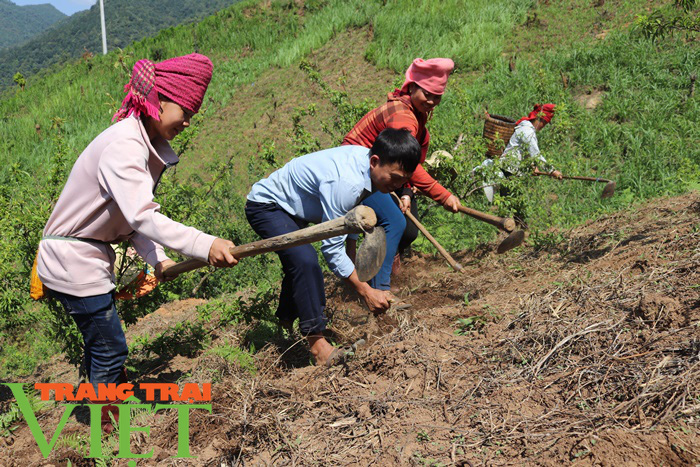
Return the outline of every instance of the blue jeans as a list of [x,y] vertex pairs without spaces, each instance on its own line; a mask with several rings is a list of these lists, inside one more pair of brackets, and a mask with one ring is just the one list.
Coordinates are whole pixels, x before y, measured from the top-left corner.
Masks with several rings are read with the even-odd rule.
[[380,192],[376,192],[364,200],[362,204],[372,208],[375,212],[377,216],[377,224],[385,228],[386,236],[386,255],[379,272],[376,276],[369,281],[370,286],[375,289],[384,290],[390,290],[390,279],[392,268],[392,264],[405,230],[407,222],[405,217],[390,194],[385,194]]
[[58,292],[52,290],[50,294],[61,303],[66,311],[74,320],[83,337],[84,343],[84,365],[90,382],[97,388],[97,383],[119,383],[124,382],[123,366],[129,353],[126,340],[115,305],[113,292],[99,295],[84,297],[79,297]]
[[[308,244],[282,250],[276,252],[281,260],[283,271],[283,277],[278,309],[276,314],[280,321],[292,322],[299,317],[299,329],[303,335],[316,334],[321,333],[326,327],[327,318],[324,313],[326,302],[323,275],[318,260],[318,255],[313,246]],[[264,239],[292,232],[306,227],[306,222],[292,216],[275,203],[260,203],[248,201],[245,208],[245,213],[248,221],[255,232]]]

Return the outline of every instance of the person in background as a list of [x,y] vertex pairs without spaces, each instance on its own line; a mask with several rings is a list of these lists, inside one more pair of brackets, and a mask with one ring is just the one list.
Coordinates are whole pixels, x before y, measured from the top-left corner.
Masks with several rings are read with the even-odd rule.
[[[385,194],[400,188],[410,179],[420,160],[420,146],[408,130],[386,129],[377,136],[371,148],[348,145],[316,152],[294,159],[268,177],[254,184],[247,197],[246,216],[253,229],[264,239],[302,229],[311,222],[318,223],[342,217],[375,191]],[[323,336],[327,321],[324,311],[326,301],[323,277],[316,250],[309,244],[278,251],[284,274],[277,313],[281,325],[289,330],[294,322],[299,317],[299,329],[308,341],[311,353],[317,365],[331,366],[344,361],[348,353],[347,349],[334,348]],[[354,288],[363,299],[371,312],[380,313],[389,309],[389,303],[384,293],[359,280],[352,258],[346,252],[344,245],[347,236],[343,235],[322,241],[321,251],[332,272]]]
[[[50,295],[57,299],[75,322],[84,339],[84,366],[89,380],[98,391],[98,384],[126,383],[125,361],[129,352],[115,304],[114,251],[110,244],[128,240],[143,259],[154,268],[158,280],[164,280],[163,270],[173,264],[164,251],[164,246],[182,254],[205,261],[217,267],[230,267],[238,262],[228,251],[234,244],[171,220],[159,212],[160,206],[154,200],[154,191],[164,170],[180,161],[168,142],[188,127],[191,117],[198,112],[212,75],[213,66],[209,58],[197,53],[154,63],[142,59],[135,64],[130,81],[125,87],[126,97],[113,119],[117,121],[93,140],[77,159],[43,232],[37,255],[37,273]],[[117,407],[105,404],[102,414],[103,430],[112,431],[110,412],[116,417]]]
[[[400,261],[398,252],[406,250],[417,237],[418,228],[410,222],[408,226],[403,212],[409,211],[417,216],[415,190],[422,192],[452,212],[457,212],[460,205],[458,198],[437,182],[421,165],[425,161],[430,141],[430,135],[426,127],[434,109],[439,105],[446,88],[448,78],[454,68],[453,60],[446,58],[436,58],[425,60],[417,57],[405,72],[405,81],[401,87],[388,94],[386,103],[368,112],[350,131],[343,140],[342,145],[358,145],[370,148],[378,135],[387,128],[406,129],[417,139],[421,147],[420,162],[407,185],[396,191],[401,201],[399,207],[389,193],[375,193],[362,203],[373,208],[377,214],[378,224],[384,227],[387,235],[387,255],[378,274],[368,283],[375,289],[384,291],[391,302],[399,302],[390,291],[392,268],[396,270]],[[352,240],[346,244],[352,255],[356,245]]]
[[[500,169],[496,169],[495,175],[501,178],[524,175],[521,169],[523,160],[531,162],[533,173],[541,167],[547,172],[562,180],[562,174],[551,166],[541,154],[538,143],[537,133],[550,123],[554,115],[555,109],[555,104],[536,104],[528,116],[523,117],[516,122],[516,126],[499,162]],[[489,181],[490,184],[484,187],[484,191],[489,202],[493,202],[494,196],[494,188],[499,186],[496,181]],[[475,171],[493,166],[495,162],[491,159],[486,159]],[[501,189],[501,196],[507,196],[507,190]]]

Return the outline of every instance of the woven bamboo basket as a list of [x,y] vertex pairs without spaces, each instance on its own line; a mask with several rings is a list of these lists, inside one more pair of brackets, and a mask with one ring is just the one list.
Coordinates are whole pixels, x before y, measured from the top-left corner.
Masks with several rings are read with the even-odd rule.
[[492,158],[500,157],[514,132],[516,120],[508,117],[493,114],[489,115],[487,114],[484,125],[483,137],[489,141],[488,144],[487,157]]

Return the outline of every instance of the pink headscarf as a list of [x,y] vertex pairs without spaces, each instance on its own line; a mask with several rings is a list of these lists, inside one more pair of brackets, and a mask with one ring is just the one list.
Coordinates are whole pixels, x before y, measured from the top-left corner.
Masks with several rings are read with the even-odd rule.
[[553,117],[555,109],[555,104],[548,103],[543,105],[541,104],[536,104],[533,110],[527,117],[523,117],[516,122],[516,125],[520,124],[522,121],[527,120],[532,121],[538,118],[542,119],[546,123],[550,123]]
[[188,55],[169,59],[156,64],[146,59],[139,60],[134,66],[130,81],[125,85],[124,90],[127,94],[122,103],[121,108],[114,114],[112,121],[121,120],[133,114],[138,117],[143,113],[159,121],[159,104],[158,94],[162,94],[185,109],[196,114],[199,110],[212,75],[213,65],[209,58],[200,54],[194,53]]
[[441,95],[444,93],[449,75],[453,70],[455,65],[451,59],[445,58],[436,58],[425,60],[420,58],[416,58],[406,71],[405,75],[406,79],[401,88],[402,93],[408,92],[408,87],[410,83],[415,83],[423,89],[432,94]]

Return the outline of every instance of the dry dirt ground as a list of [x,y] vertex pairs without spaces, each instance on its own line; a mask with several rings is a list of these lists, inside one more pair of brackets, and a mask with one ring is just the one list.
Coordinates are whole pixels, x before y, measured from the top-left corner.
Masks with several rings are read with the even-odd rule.
[[[177,444],[176,415],[140,417],[139,423],[151,425],[150,437],[132,436],[133,450],[147,452],[154,447],[154,457],[137,465],[549,465],[699,465],[700,452],[700,195],[696,194],[652,201],[635,209],[606,216],[560,234],[562,240],[539,252],[528,246],[498,257],[493,245],[454,254],[467,271],[458,275],[437,257],[418,255],[404,261],[396,283],[397,293],[414,307],[379,323],[330,280],[328,312],[339,341],[350,342],[362,336],[368,341],[346,365],[327,370],[310,366],[303,344],[280,338],[257,353],[255,375],[208,353],[171,362],[185,381],[214,382],[213,413],[193,412],[191,423],[191,450],[196,459],[173,459]],[[64,465],[69,457],[75,466],[85,463],[73,447],[61,446],[48,461],[42,458],[26,426],[22,426],[3,442],[1,465]],[[195,303],[158,310],[148,325],[139,323],[129,333],[151,331],[164,320],[190,316]],[[43,413],[39,420],[45,431],[55,428],[61,410]],[[166,365],[136,380],[152,380],[174,369]],[[88,433],[85,425],[71,419],[65,433]],[[217,338],[242,339],[242,330],[220,330]]]

